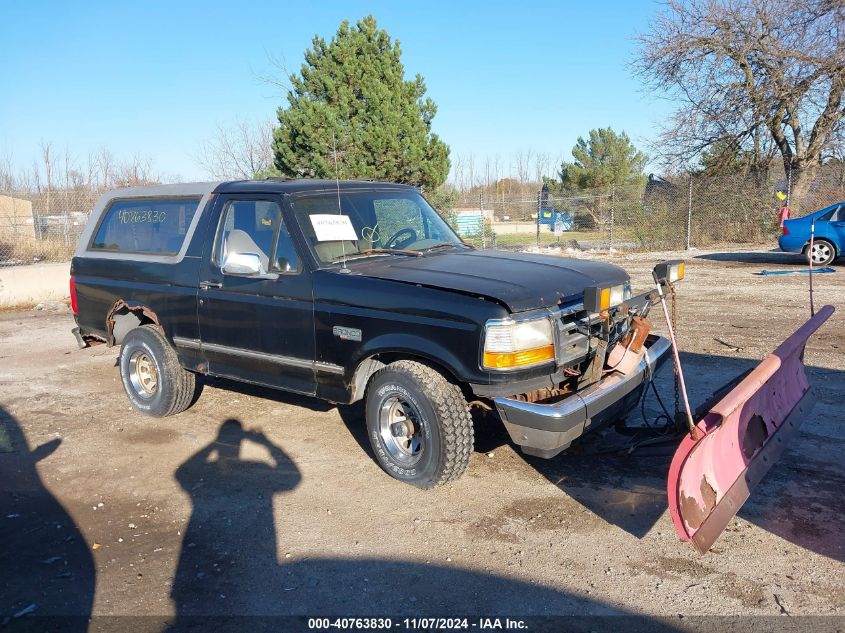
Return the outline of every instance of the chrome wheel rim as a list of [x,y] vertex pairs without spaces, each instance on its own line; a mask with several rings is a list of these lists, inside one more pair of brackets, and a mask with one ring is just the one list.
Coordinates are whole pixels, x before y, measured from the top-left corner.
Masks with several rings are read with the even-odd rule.
[[158,371],[155,363],[149,355],[143,351],[139,350],[132,353],[130,357],[128,365],[129,369],[129,380],[134,390],[139,397],[146,399],[152,398],[157,393],[158,387]]
[[390,396],[382,403],[379,413],[379,431],[383,445],[393,460],[405,467],[412,466],[420,460],[424,448],[422,432],[422,427],[419,422],[419,414],[411,404],[398,396]]
[[813,263],[818,264],[824,263],[830,258],[831,252],[831,248],[827,244],[821,243],[814,243],[811,252],[811,258]]

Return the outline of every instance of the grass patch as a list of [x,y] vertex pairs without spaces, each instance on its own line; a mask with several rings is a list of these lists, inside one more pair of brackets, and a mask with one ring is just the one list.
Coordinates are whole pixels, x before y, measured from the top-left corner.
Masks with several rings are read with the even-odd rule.
[[[536,232],[502,233],[495,236],[495,244],[497,248],[511,249],[520,248],[528,248],[536,246],[545,247],[559,245],[564,248],[574,241],[587,240],[591,241],[608,239],[608,235],[602,231],[574,231],[564,232],[559,238],[552,232],[543,227],[539,236],[539,245]],[[493,247],[493,241],[492,236],[486,236],[484,240],[479,236],[463,238],[465,242],[479,248],[485,245],[488,249]]]
[[72,257],[76,247],[76,239],[70,239],[67,244],[63,239],[37,239],[31,236],[16,236],[2,235],[0,239],[0,262],[5,261],[24,264],[46,261],[58,262],[67,261]]

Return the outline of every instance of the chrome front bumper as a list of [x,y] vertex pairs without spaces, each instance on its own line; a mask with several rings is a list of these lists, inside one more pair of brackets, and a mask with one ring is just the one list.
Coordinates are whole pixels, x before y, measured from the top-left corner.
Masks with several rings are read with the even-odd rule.
[[576,439],[585,433],[625,415],[639,400],[642,386],[667,359],[671,343],[663,337],[650,335],[646,341],[646,351],[636,369],[625,375],[615,372],[581,391],[553,404],[530,403],[504,397],[493,398],[497,411],[512,439],[527,454],[548,458],[553,457],[568,447]]

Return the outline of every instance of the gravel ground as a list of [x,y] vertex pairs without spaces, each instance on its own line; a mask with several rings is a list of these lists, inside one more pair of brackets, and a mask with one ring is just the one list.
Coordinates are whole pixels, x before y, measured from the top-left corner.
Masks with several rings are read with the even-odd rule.
[[[609,450],[625,439],[612,430],[583,441],[567,453],[549,461],[521,456],[494,418],[478,418],[476,451],[464,478],[447,487],[422,492],[390,479],[370,458],[359,409],[213,380],[193,408],[171,419],[148,419],[132,411],[123,393],[115,365],[117,349],[76,349],[69,313],[36,311],[0,313],[0,570],[0,621],[26,611],[43,614],[188,616],[194,614],[420,615],[639,614],[675,618],[702,615],[845,615],[845,499],[845,412],[845,272],[815,276],[817,306],[830,302],[840,309],[808,345],[805,359],[820,400],[789,448],[710,552],[702,556],[677,539],[666,508],[665,481],[670,452],[641,449],[623,457]],[[802,268],[801,259],[776,252],[694,252],[690,255],[678,302],[680,339],[693,404],[760,359],[809,316],[806,275],[758,276],[753,272]],[[611,257],[629,271],[636,287],[646,289],[652,264],[668,253]],[[657,383],[671,407],[671,370],[665,366]],[[658,413],[650,398],[646,411]]]

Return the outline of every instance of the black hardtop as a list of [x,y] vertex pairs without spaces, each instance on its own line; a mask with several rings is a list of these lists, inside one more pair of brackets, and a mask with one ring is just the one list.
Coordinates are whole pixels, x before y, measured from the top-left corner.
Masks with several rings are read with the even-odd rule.
[[263,180],[249,180],[229,181],[221,183],[215,188],[214,193],[285,193],[289,194],[326,191],[335,191],[338,187],[343,191],[361,189],[365,190],[376,188],[380,189],[417,190],[415,186],[411,185],[367,180],[344,180],[336,181],[332,179],[310,179],[306,178],[296,179],[272,178]]

